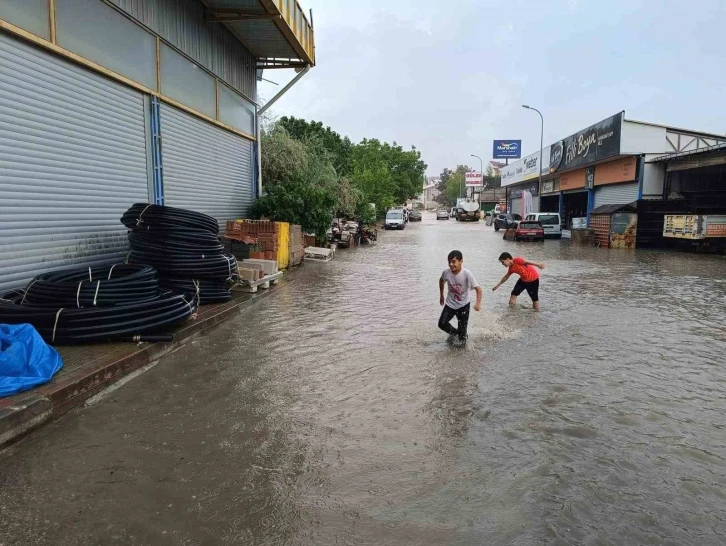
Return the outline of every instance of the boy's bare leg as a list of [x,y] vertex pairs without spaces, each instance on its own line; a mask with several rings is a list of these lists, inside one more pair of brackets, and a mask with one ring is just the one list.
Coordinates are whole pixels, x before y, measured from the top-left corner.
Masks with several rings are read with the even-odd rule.
[[535,311],[539,311],[540,309],[540,303],[539,301],[535,301],[534,303],[533,301],[533,308]]
[[511,306],[516,306],[517,296],[511,295],[509,301],[509,305]]

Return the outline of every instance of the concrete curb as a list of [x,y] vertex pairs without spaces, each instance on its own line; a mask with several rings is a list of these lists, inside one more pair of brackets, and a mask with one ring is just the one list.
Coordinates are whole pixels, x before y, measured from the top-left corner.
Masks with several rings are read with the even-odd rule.
[[237,295],[237,299],[225,304],[201,308],[200,315],[196,320],[185,322],[174,334],[174,340],[168,343],[138,344],[119,344],[122,350],[109,352],[102,358],[94,359],[46,385],[0,400],[0,450],[19,440],[29,433],[72,409],[83,405],[90,398],[137,370],[177,349],[196,336],[233,317],[257,303],[262,299],[287,285],[290,281],[281,281],[279,286],[252,294]]

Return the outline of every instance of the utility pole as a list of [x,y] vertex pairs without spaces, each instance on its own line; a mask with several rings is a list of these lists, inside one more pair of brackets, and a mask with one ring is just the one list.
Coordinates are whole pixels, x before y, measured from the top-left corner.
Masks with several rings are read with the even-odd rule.
[[481,193],[484,189],[483,184],[483,160],[479,156],[472,154],[471,153],[471,157],[474,157],[480,160],[480,175],[482,179],[482,183],[480,189],[479,196],[478,200],[479,210],[481,210]]

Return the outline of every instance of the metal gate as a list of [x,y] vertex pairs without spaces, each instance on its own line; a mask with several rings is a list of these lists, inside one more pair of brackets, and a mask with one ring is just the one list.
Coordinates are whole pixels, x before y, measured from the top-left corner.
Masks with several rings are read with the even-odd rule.
[[631,183],[609,185],[597,187],[595,192],[594,201],[594,207],[611,204],[628,204],[638,200],[638,182]]
[[192,116],[166,104],[161,104],[161,113],[164,201],[165,205],[190,209],[215,217],[222,226],[228,220],[245,217],[253,201],[253,142]]
[[143,96],[139,93],[4,34],[0,34],[0,146],[2,150],[0,165],[0,230],[2,238],[0,248],[0,292],[23,285],[33,276],[45,271],[81,264],[88,266],[122,260],[127,250],[127,232],[120,222],[121,215],[133,202],[147,202],[149,197]]

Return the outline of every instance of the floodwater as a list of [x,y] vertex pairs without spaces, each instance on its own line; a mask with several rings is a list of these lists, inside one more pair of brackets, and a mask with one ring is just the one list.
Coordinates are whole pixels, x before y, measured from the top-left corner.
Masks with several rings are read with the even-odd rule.
[[[93,406],[74,411],[0,454],[0,544],[491,545],[567,544],[726,545],[726,260],[716,257],[644,251],[585,249],[555,240],[543,244],[506,242],[488,226],[427,219],[402,231],[383,234],[377,246],[340,252],[330,264],[308,263],[289,282],[249,310],[189,344]],[[463,350],[451,347],[436,326],[439,311],[437,280],[453,248],[463,250],[465,262],[485,288],[483,311],[472,314],[469,343]],[[494,294],[490,289],[506,272],[496,259],[503,249],[546,264],[541,283],[542,313],[528,309],[526,292],[515,310],[506,305],[514,280]]]

